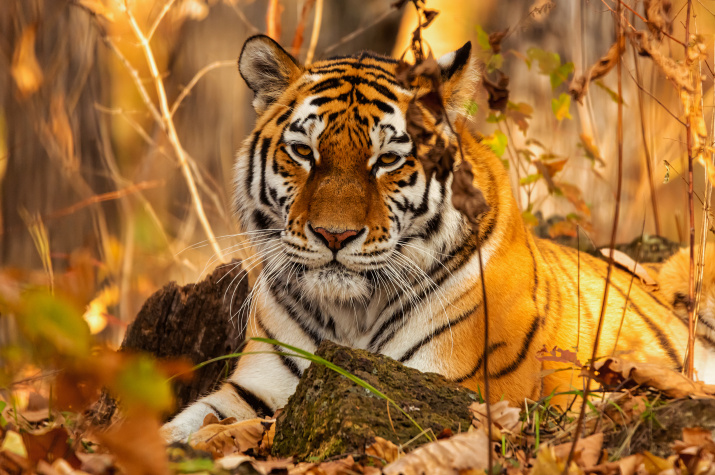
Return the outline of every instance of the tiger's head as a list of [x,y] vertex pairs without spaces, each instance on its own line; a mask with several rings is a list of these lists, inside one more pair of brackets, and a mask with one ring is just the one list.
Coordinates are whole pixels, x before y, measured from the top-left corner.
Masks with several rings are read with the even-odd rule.
[[[274,273],[290,274],[304,295],[317,301],[340,303],[369,300],[378,284],[397,280],[409,266],[427,266],[429,259],[418,249],[445,252],[448,240],[468,231],[468,226],[451,204],[449,186],[427,177],[417,155],[416,146],[407,130],[406,113],[411,99],[429,89],[425,81],[414,81],[413,87],[405,88],[396,80],[397,61],[370,53],[327,59],[304,68],[272,39],[260,35],[247,39],[239,59],[239,72],[255,95],[253,104],[258,116],[256,127],[238,154],[235,178],[235,207],[245,229],[254,236],[264,258],[264,265]],[[472,60],[470,42],[439,59],[446,108],[461,109],[479,79],[477,68]],[[446,128],[436,128],[433,116],[419,106],[425,127],[440,131],[445,140],[453,140]]]

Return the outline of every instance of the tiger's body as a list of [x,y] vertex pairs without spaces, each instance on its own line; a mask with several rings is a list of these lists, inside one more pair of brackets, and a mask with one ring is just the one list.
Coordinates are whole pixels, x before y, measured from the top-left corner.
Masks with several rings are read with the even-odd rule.
[[[450,179],[443,185],[433,175],[428,179],[417,156],[419,152],[406,129],[405,115],[409,102],[427,87],[419,82],[407,90],[396,81],[396,61],[368,53],[318,62],[304,69],[272,40],[261,36],[248,39],[238,64],[242,75],[255,94],[254,105],[259,115],[256,128],[239,152],[236,165],[235,207],[244,228],[252,232],[264,266],[263,277],[256,285],[247,330],[249,336],[270,337],[312,352],[325,339],[389,356],[421,371],[437,372],[474,390],[482,383],[484,355],[483,302],[477,248],[481,244],[490,328],[489,371],[493,399],[504,397],[517,404],[581,384],[568,370],[541,377],[543,371],[563,364],[538,361],[534,354],[543,346],[577,350],[581,362],[590,359],[605,282],[607,263],[531,235],[523,223],[501,161],[467,132],[460,133],[464,156],[473,166],[475,186],[482,191],[490,208],[482,217],[476,233],[451,203]],[[199,427],[206,413],[243,418],[268,415],[287,402],[309,362],[273,353],[271,345],[250,341],[244,351],[269,351],[242,357],[230,378],[219,390],[190,405],[162,429],[167,440],[184,439]],[[630,292],[624,325],[615,350],[632,350],[630,358],[679,367],[688,331],[667,302],[635,282]],[[440,59],[445,104],[452,110],[459,110],[479,79],[468,44]],[[631,276],[614,269],[599,354],[609,354],[614,348]],[[456,137],[424,110],[423,122],[447,142],[456,143]],[[713,341],[700,336],[695,357],[700,364],[713,354]],[[456,117],[455,130],[464,130],[462,118]]]

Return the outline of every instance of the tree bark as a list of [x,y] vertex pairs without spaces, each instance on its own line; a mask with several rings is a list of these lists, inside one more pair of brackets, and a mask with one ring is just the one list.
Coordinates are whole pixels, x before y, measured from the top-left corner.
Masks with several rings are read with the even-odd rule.
[[[149,353],[157,358],[164,359],[186,358],[194,365],[234,352],[241,346],[244,339],[247,311],[242,305],[247,301],[249,290],[245,272],[241,269],[240,262],[234,261],[218,268],[201,282],[180,287],[174,282],[167,284],[148,299],[128,329],[121,347],[121,351],[139,351]],[[174,382],[174,393],[176,397],[176,411],[212,389],[220,380],[231,372],[236,360],[226,360],[205,366],[195,372],[190,382]],[[105,394],[95,410],[94,419],[99,424],[108,422],[115,413],[116,403]]]

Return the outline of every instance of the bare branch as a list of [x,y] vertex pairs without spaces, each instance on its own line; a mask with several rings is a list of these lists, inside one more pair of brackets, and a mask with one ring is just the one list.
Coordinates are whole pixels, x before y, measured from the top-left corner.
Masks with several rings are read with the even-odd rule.
[[197,72],[191,80],[182,90],[172,105],[170,112],[172,118],[182,102],[201,78],[207,73],[215,69],[229,66],[233,67],[237,64],[235,60],[225,60],[221,61],[216,61],[209,64]]
[[309,47],[306,57],[306,65],[308,65],[312,62],[319,37],[320,29],[322,21],[323,7],[323,0],[317,0],[315,7],[315,14]]

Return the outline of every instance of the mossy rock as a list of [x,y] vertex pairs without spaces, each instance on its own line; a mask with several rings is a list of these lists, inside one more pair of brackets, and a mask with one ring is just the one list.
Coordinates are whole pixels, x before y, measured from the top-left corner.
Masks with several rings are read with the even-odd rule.
[[[295,392],[278,418],[272,454],[278,457],[294,456],[298,460],[320,460],[343,453],[361,453],[379,436],[399,444],[407,442],[420,434],[420,430],[392,405],[389,409],[386,401],[321,364],[312,363],[301,379]],[[466,430],[471,422],[468,406],[479,399],[477,394],[435,373],[423,373],[384,356],[340,346],[330,342],[322,342],[316,354],[371,384],[391,398],[425,430],[430,429],[435,436],[448,427],[455,433]]]
[[683,428],[701,428],[710,431],[715,439],[715,399],[684,399],[669,402],[661,406],[656,407],[648,417],[641,420],[637,427],[629,426],[612,434],[608,434],[604,444],[611,454],[618,453],[621,458],[631,454],[640,453],[646,450],[660,457],[666,457],[672,454],[672,443],[683,438]]

